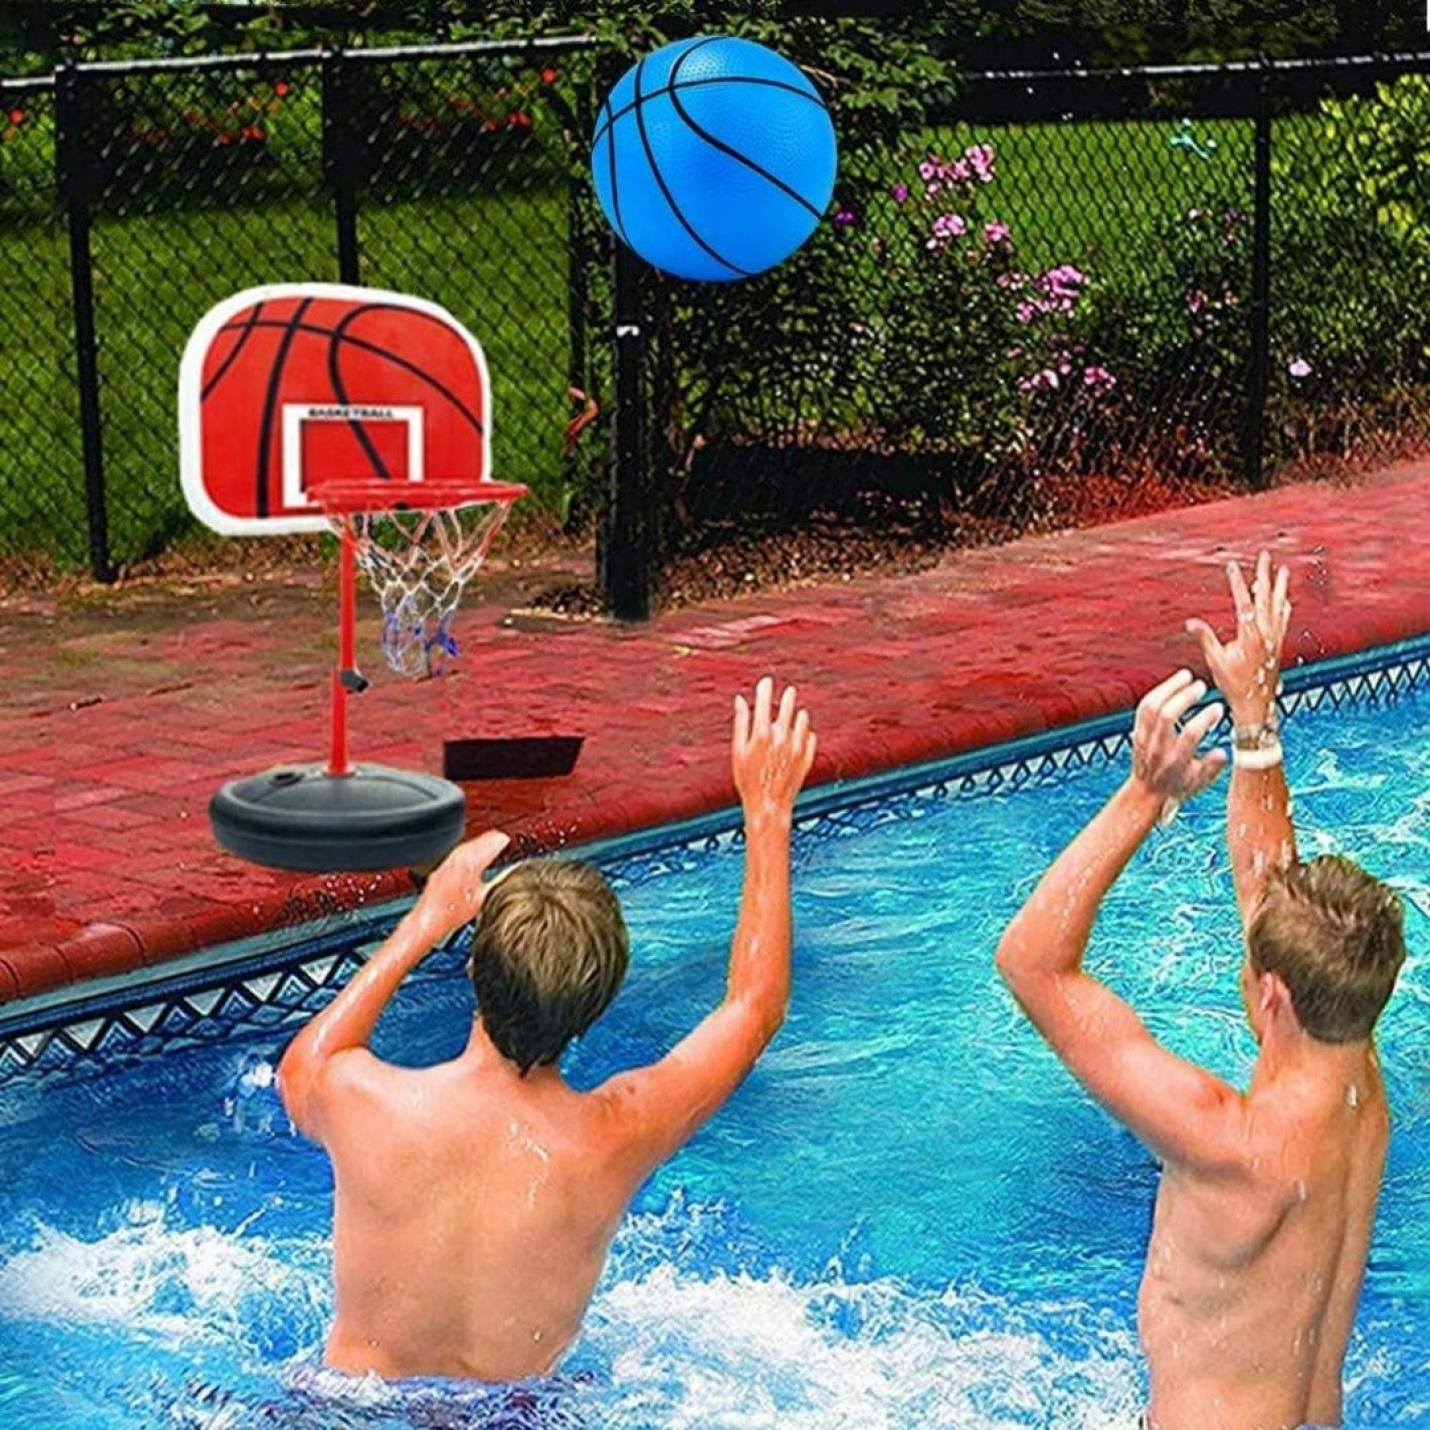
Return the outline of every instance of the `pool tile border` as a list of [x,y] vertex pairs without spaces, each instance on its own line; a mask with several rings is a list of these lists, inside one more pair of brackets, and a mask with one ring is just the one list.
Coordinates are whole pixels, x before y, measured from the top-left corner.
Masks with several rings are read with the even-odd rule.
[[[315,1011],[381,943],[382,930],[403,907],[403,900],[324,919],[307,929],[240,941],[166,967],[142,982],[126,976],[104,981],[76,996],[73,988],[0,1010],[0,1085],[55,1073],[96,1072],[164,1050],[218,1043],[234,1033],[288,1022]],[[1130,742],[1129,711],[1121,712],[932,762],[822,786],[801,801],[796,822],[798,840],[822,842],[914,816],[928,802],[983,798],[1052,785],[1123,758]],[[1286,672],[1280,703],[1285,719],[1326,707],[1389,705],[1414,690],[1430,687],[1430,636],[1336,658]],[[616,888],[631,888],[740,842],[738,811],[726,808],[684,823],[605,840],[581,852],[601,863]]]

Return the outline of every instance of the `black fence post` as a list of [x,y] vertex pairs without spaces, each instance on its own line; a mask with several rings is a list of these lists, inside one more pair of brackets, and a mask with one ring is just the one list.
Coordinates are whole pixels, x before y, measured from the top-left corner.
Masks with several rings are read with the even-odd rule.
[[339,281],[355,285],[360,284],[360,256],[357,227],[358,139],[352,105],[354,91],[351,82],[350,63],[341,49],[324,52],[322,64],[322,128],[327,176],[334,198]]
[[1269,378],[1270,270],[1272,105],[1271,83],[1274,70],[1270,61],[1263,58],[1255,77],[1254,134],[1253,245],[1250,363],[1245,458],[1245,475],[1249,485],[1258,490],[1266,485],[1265,458],[1265,427]]
[[651,613],[650,554],[648,550],[647,487],[643,372],[646,346],[645,319],[641,302],[641,262],[626,246],[613,238],[614,404],[612,419],[612,454],[600,571],[602,590],[611,613],[621,620],[646,620]]
[[90,571],[95,580],[107,583],[116,579],[109,546],[107,503],[103,461],[102,422],[91,239],[92,168],[85,132],[85,98],[82,71],[73,62],[55,71],[56,183],[66,209],[76,363],[85,487]]

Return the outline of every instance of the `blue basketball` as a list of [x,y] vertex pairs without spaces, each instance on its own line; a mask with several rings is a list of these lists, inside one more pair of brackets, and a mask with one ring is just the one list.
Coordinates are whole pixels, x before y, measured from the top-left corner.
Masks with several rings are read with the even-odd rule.
[[788,257],[810,237],[830,199],[836,172],[836,140],[829,114],[815,87],[798,67],[756,42],[730,37],[706,36],[672,42],[645,57],[623,75],[602,104],[593,141],[592,174],[601,206],[617,235],[651,264],[682,278],[727,281],[755,275]]

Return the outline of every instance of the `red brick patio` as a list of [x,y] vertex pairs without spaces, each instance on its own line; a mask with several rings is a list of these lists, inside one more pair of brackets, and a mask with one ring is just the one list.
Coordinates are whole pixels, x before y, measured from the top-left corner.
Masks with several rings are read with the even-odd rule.
[[[370,626],[362,633],[372,687],[353,707],[356,755],[437,771],[444,737],[554,733],[587,736],[577,772],[563,779],[469,785],[469,825],[505,827],[526,852],[653,826],[731,803],[725,756],[730,695],[768,671],[800,684],[821,736],[816,782],[871,773],[1129,707],[1143,690],[1176,664],[1197,664],[1181,620],[1191,613],[1226,620],[1223,562],[1267,544],[1294,566],[1293,656],[1308,661],[1430,631],[1430,563],[1413,558],[1430,500],[1430,463],[1387,471],[1354,489],[1312,485],[952,556],[930,572],[787,591],[676,612],[632,630],[597,624],[501,624],[506,611],[473,603],[458,626],[466,656],[441,683],[412,686],[380,671]],[[314,878],[256,869],[216,850],[207,831],[206,802],[218,782],[280,762],[320,758],[325,751],[325,707],[332,601],[314,585],[293,595],[282,614],[174,616],[157,625],[123,592],[95,617],[53,628],[21,605],[0,609],[0,680],[6,693],[0,752],[0,851],[10,872],[0,904],[0,1002],[410,890],[408,874]]]

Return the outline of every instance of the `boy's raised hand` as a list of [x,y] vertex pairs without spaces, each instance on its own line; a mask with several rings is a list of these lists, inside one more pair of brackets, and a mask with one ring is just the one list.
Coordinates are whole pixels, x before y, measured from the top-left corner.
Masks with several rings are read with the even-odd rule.
[[1237,633],[1231,641],[1223,644],[1205,620],[1189,619],[1185,630],[1197,637],[1212,677],[1226,700],[1238,725],[1265,723],[1274,707],[1282,651],[1292,606],[1288,598],[1289,568],[1282,566],[1273,573],[1269,552],[1260,552],[1252,585],[1249,589],[1238,563],[1229,561],[1226,571],[1237,614]]
[[1204,789],[1216,779],[1227,761],[1224,750],[1213,750],[1205,756],[1198,756],[1199,743],[1221,718],[1222,708],[1216,704],[1208,706],[1180,729],[1177,722],[1206,694],[1206,683],[1195,679],[1190,671],[1181,670],[1157,686],[1138,704],[1133,733],[1133,760],[1134,780],[1165,801],[1181,802]]
[[773,680],[765,676],[756,687],[752,708],[742,694],[735,697],[732,746],[732,772],[746,815],[776,814],[788,817],[813,762],[817,744],[806,709],[796,709],[796,692],[793,686],[786,687],[776,710],[773,703]]
[[439,938],[476,918],[480,912],[489,886],[482,878],[488,869],[502,854],[510,842],[509,836],[497,830],[490,830],[455,847],[428,878],[420,896],[418,906],[426,926]]

